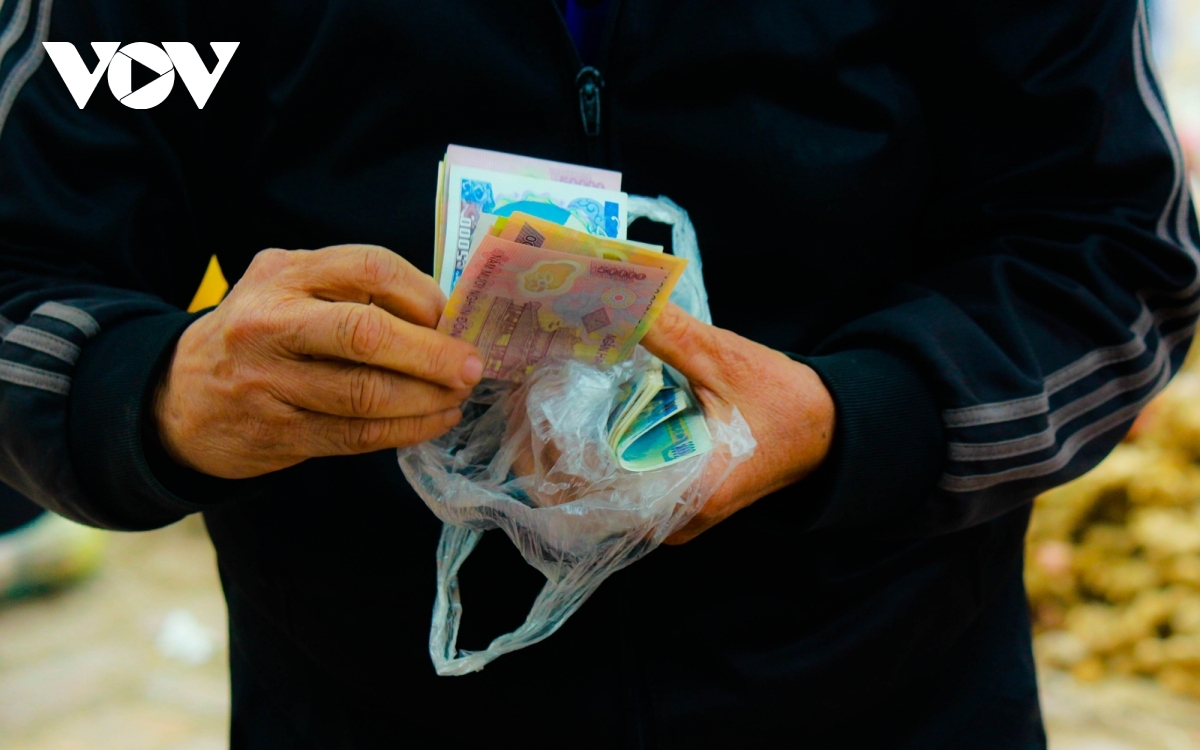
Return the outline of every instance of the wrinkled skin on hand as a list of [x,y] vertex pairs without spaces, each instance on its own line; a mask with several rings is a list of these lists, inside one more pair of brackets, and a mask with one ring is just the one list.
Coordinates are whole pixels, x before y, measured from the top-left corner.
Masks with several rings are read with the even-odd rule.
[[726,420],[735,405],[746,420],[757,443],[754,456],[736,468],[688,524],[665,540],[667,544],[683,544],[763,497],[803,479],[820,465],[829,452],[835,424],[835,407],[831,396],[815,371],[777,351],[720,328],[700,322],[675,305],[669,303],[641,343],[644,347],[688,378],[707,415]]
[[[687,377],[706,414],[728,422],[735,405],[749,425],[757,444],[753,457],[736,467],[693,518],[681,529],[664,540],[669,544],[683,544],[756,500],[802,479],[819,466],[829,451],[836,417],[832,398],[815,371],[781,353],[720,328],[702,323],[674,305],[668,305],[641,344]],[[559,450],[553,443],[539,444],[529,433],[523,397],[513,401],[506,443],[520,442],[512,468],[518,476],[543,475],[559,460]],[[557,506],[586,494],[587,487],[575,487],[549,497],[539,493],[537,502]],[[728,456],[717,455],[700,481],[721,476],[727,469]]]
[[446,301],[436,283],[395,253],[376,246],[348,245],[313,251],[267,250],[259,253],[225,300],[213,311],[195,321],[181,337],[157,391],[154,412],[159,438],[168,455],[180,465],[220,478],[247,478],[282,469],[313,457],[361,453],[410,445],[440,436],[460,421],[459,407],[482,376],[482,363],[473,346],[434,330]]

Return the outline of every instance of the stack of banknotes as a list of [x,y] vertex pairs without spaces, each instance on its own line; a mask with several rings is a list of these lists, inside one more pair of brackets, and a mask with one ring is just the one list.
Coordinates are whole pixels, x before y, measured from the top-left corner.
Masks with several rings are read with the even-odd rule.
[[[620,173],[450,145],[439,170],[434,275],[450,299],[437,329],[476,345],[484,360],[484,377],[520,382],[543,361],[574,359],[605,368],[629,358],[666,303],[687,262],[663,252],[662,247],[626,240],[627,196],[619,191]],[[645,472],[711,451],[712,442],[700,408],[683,378],[652,357],[651,365],[625,386],[607,424],[608,443],[623,468]]]

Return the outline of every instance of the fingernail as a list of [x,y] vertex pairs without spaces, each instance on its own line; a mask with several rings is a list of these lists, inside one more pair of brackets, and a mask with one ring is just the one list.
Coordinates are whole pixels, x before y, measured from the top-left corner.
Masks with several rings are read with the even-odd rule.
[[483,370],[483,363],[479,356],[472,354],[466,359],[462,368],[461,375],[464,382],[468,384],[476,384],[481,378]]

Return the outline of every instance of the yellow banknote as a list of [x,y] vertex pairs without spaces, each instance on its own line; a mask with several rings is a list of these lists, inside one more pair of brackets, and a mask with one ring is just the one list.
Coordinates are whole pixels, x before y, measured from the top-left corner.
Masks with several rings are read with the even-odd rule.
[[476,345],[484,359],[484,377],[520,381],[544,360],[576,359],[598,366],[612,365],[628,357],[654,321],[674,286],[670,263],[655,267],[517,243],[487,235],[469,260],[438,325],[438,330]]
[[508,219],[498,220],[491,233],[500,238],[520,244],[665,271],[667,275],[664,284],[665,293],[656,296],[646,318],[646,331],[667,303],[670,293],[681,276],[687,264],[686,260],[662,252],[662,247],[631,241],[595,236],[515,211]]

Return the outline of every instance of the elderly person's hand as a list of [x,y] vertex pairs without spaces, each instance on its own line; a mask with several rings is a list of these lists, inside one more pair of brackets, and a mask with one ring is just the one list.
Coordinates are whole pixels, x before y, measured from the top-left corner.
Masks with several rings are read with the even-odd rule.
[[352,245],[308,251],[263,250],[218,308],[194,322],[182,335],[157,395],[154,413],[162,446],[178,464],[221,478],[246,478],[284,468],[311,457],[358,453],[405,446],[435,438],[460,421],[460,406],[482,375],[482,362],[473,346],[434,330],[446,301],[435,281],[395,254],[381,247]]
[[688,524],[665,540],[669,544],[684,543],[761,498],[804,478],[819,466],[829,451],[835,422],[834,401],[815,371],[779,352],[725,330],[699,322],[674,304],[668,304],[641,344],[687,377],[706,412],[724,419],[736,405],[748,423],[757,444],[753,458],[738,466]]

